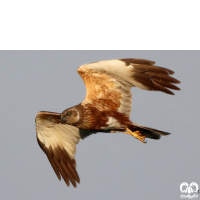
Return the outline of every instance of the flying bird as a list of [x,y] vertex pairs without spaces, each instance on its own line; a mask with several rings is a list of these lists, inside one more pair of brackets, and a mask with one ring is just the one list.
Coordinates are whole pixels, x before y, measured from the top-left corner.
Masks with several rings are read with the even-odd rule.
[[69,187],[70,181],[75,188],[80,181],[79,175],[76,170],[76,163],[75,159],[76,145],[80,140],[92,134],[99,132],[111,133],[120,132],[133,136],[142,142],[146,143],[145,138],[158,139],[162,136],[170,135],[169,133],[140,125],[135,123],[130,120],[131,107],[132,101],[131,87],[136,87],[144,90],[155,91],[160,91],[171,95],[175,94],[169,89],[176,90],[181,90],[173,84],[176,84],[181,82],[169,75],[175,74],[173,71],[166,68],[155,66],[155,62],[142,59],[117,59],[113,60],[109,60],[91,63],[80,66],[77,71],[83,80],[87,89],[85,98],[83,102],[65,110],[61,113],[57,113],[42,111],[36,114],[36,126],[37,140],[41,148],[47,156],[59,180],[63,179]]

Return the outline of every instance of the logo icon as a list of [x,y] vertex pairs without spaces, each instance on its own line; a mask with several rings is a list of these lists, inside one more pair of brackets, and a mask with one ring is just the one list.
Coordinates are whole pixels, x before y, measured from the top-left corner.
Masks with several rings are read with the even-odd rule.
[[186,198],[190,199],[197,198],[198,196],[197,194],[199,193],[198,184],[194,182],[193,181],[190,185],[186,182],[184,182],[180,184],[180,190],[182,193],[186,193],[185,195],[183,194],[179,196],[182,198]]

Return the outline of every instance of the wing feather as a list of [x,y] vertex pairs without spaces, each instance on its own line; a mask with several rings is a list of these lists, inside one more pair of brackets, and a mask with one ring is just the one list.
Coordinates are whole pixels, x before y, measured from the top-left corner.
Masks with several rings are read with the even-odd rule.
[[131,87],[137,87],[141,89],[146,90],[161,91],[171,95],[175,94],[169,89],[178,90],[180,89],[174,85],[181,82],[169,75],[175,74],[173,71],[162,67],[154,66],[155,62],[147,60],[141,59],[121,59],[117,60],[110,60],[97,62],[84,65],[80,66],[77,71],[82,78],[86,86],[86,95],[85,99],[82,104],[92,103],[94,107],[100,110],[110,110],[117,111],[124,114],[130,118],[131,106],[132,100]]
[[80,183],[80,179],[78,174],[76,170],[76,164],[74,155],[76,151],[76,144],[80,141],[80,136],[79,129],[75,127],[65,124],[60,123],[60,113],[44,112],[39,112],[36,117],[36,126],[37,140],[39,145],[46,155],[53,169],[59,180],[61,180],[61,175],[66,183],[69,187],[70,181],[75,188],[76,186],[76,182]]
[[46,154],[49,161],[53,168],[55,173],[57,176],[60,181],[61,179],[61,177],[57,167],[53,159],[53,155],[52,152],[53,152],[51,147],[47,150],[44,144],[37,138],[38,143],[41,148],[45,153]]

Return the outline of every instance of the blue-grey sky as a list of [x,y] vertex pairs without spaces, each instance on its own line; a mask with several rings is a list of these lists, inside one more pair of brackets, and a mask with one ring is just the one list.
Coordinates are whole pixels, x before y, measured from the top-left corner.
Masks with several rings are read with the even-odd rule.
[[[1,94],[0,103],[1,136],[0,145],[1,168],[0,173],[0,199],[12,200],[57,199],[95,200],[110,199],[120,200],[127,199],[149,200],[154,199],[180,199],[180,183],[185,182],[196,182],[200,185],[200,161],[199,157],[200,149],[200,133],[199,129],[200,115],[200,96],[199,92],[200,80],[200,51],[0,51],[0,90]],[[111,134],[99,133],[80,141],[78,145],[76,154],[77,168],[81,181],[77,188],[67,187],[63,180],[58,180],[46,156],[37,144],[35,126],[35,116],[38,111],[44,111],[61,112],[67,108],[80,103],[85,97],[85,86],[81,78],[76,71],[79,66],[86,63],[117,58],[141,58],[156,61],[156,65],[168,68],[175,71],[174,77],[182,82],[178,85],[182,91],[175,91],[175,97],[164,93],[145,91],[132,87],[132,94],[133,98],[131,120],[140,124],[172,133],[169,137],[162,137],[159,141],[148,139],[146,145],[130,136],[122,133],[115,133]]]

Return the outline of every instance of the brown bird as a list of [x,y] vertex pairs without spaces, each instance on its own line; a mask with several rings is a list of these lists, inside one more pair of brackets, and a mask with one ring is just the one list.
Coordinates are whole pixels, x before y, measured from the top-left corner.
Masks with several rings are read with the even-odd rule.
[[104,132],[108,133],[113,132],[122,132],[133,136],[145,144],[145,138],[158,139],[162,136],[169,135],[169,133],[147,127],[131,122],[129,118],[130,117],[132,100],[131,87],[137,87],[144,90],[157,91],[161,91],[173,95],[174,93],[168,89],[181,90],[173,84],[176,84],[181,82],[170,76],[175,73],[168,69],[156,66],[154,66],[155,62],[142,59],[118,59],[114,60],[110,60],[97,62],[83,65],[78,68],[78,73],[82,78],[86,86],[87,91],[85,100],[80,104],[65,110],[61,113],[44,112],[44,111],[38,113],[36,117],[36,125],[37,139],[40,146],[47,156],[59,180],[61,180],[61,175],[68,186],[72,183],[75,188],[76,186],[76,182],[81,183],[76,168],[75,156],[76,148],[76,144],[82,139],[94,133],[100,132]]

